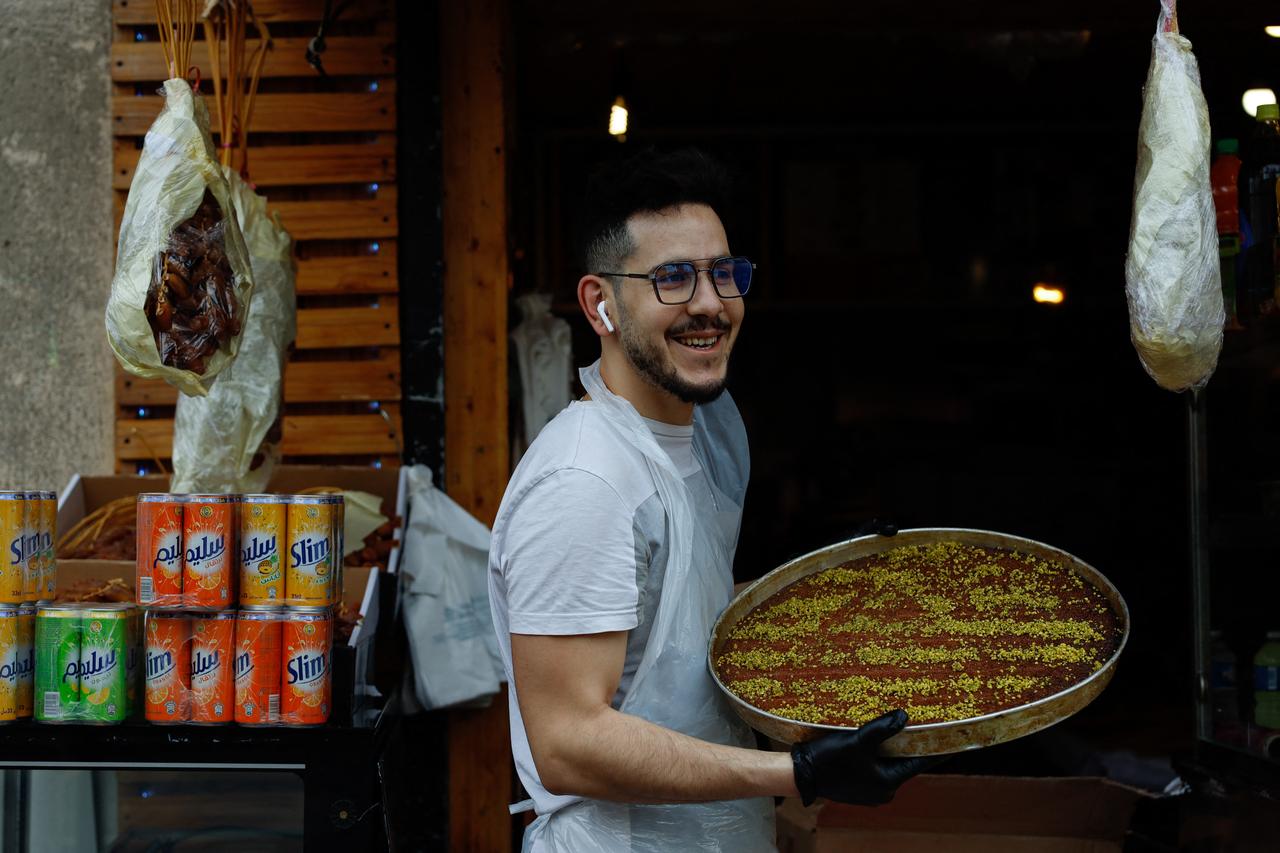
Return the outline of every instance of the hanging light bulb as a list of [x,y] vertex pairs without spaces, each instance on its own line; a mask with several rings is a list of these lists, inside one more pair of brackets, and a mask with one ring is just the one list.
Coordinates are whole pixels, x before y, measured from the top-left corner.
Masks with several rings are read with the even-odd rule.
[[1043,304],[1060,304],[1064,301],[1065,295],[1063,289],[1057,285],[1043,282],[1036,284],[1033,288],[1033,298],[1035,302]]
[[1263,104],[1271,104],[1277,102],[1276,94],[1273,89],[1265,88],[1257,88],[1245,91],[1242,97],[1242,105],[1244,110],[1252,117],[1256,117],[1257,107]]
[[611,107],[608,128],[609,134],[615,136],[619,142],[625,142],[628,124],[628,111],[625,100],[620,94],[614,101]]
[[1264,27],[1264,32],[1268,35],[1275,38],[1280,38],[1280,25],[1270,25]]

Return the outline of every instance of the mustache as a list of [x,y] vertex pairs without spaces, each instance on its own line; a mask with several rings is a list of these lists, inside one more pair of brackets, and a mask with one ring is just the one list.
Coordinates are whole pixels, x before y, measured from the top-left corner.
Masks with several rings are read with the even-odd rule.
[[714,331],[721,332],[727,332],[732,328],[732,324],[728,319],[720,317],[712,318],[700,316],[690,319],[668,330],[668,336],[677,336],[692,332]]

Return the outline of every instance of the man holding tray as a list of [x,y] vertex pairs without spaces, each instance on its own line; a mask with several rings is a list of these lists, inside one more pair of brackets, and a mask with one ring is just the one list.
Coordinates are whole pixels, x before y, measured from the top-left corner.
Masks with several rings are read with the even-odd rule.
[[929,759],[880,759],[876,747],[907,725],[905,712],[893,711],[852,732],[832,735],[783,753],[756,750],[750,730],[733,716],[706,670],[711,625],[732,597],[732,566],[749,472],[749,455],[743,421],[725,388],[728,360],[742,323],[755,265],[731,252],[719,213],[728,201],[724,171],[698,151],[646,152],[594,176],[581,211],[585,270],[576,290],[582,311],[601,341],[601,358],[579,374],[588,393],[543,428],[513,474],[493,529],[489,579],[492,610],[510,685],[511,736],[517,770],[538,816],[525,835],[525,851],[773,850],[773,796],[824,797],[862,805],[887,802],[901,783],[931,763]]

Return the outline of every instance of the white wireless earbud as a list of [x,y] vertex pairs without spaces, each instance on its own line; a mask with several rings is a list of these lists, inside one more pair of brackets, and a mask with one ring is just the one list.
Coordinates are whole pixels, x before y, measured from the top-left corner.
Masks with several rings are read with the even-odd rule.
[[615,329],[607,314],[606,309],[607,301],[600,301],[597,306],[597,310],[606,329],[611,333],[615,332]]

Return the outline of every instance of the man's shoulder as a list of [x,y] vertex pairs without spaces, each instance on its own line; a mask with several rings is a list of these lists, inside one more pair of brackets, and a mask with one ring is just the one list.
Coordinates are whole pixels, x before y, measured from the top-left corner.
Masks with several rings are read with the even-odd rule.
[[572,481],[587,477],[597,479],[615,491],[625,503],[636,505],[643,501],[654,488],[641,454],[627,442],[620,440],[597,405],[589,402],[573,402],[543,427],[524,455],[512,476],[507,491],[507,498],[515,498],[541,482]]

